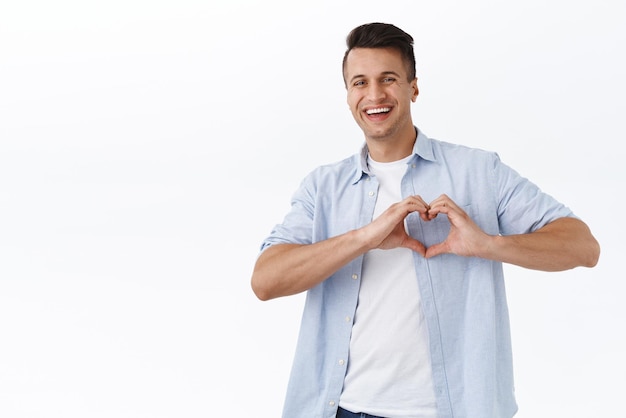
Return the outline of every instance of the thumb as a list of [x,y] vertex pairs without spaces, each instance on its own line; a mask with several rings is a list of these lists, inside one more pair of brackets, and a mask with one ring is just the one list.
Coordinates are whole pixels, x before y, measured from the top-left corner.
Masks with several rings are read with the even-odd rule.
[[431,246],[427,249],[425,254],[425,258],[431,258],[439,255],[444,254],[449,252],[448,249],[446,242],[445,241],[440,243]]
[[426,256],[427,252],[426,247],[419,241],[409,236],[408,236],[402,246],[418,253],[423,256]]

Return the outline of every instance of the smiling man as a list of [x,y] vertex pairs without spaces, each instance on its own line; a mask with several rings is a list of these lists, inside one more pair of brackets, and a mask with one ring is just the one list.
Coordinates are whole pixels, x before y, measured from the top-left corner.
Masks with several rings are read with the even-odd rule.
[[499,160],[497,154],[431,139],[413,125],[410,106],[418,97],[412,36],[391,24],[373,23],[356,27],[348,36],[343,68],[348,104],[366,139],[360,153],[339,162],[319,167],[307,176],[293,196],[291,210],[263,243],[252,276],[252,289],[262,301],[307,291],[299,339],[283,414],[287,418],[375,417],[398,418],[509,418],[516,413],[509,326],[502,263],[510,263],[531,269],[556,271],[597,264],[600,248],[587,226],[567,208]]

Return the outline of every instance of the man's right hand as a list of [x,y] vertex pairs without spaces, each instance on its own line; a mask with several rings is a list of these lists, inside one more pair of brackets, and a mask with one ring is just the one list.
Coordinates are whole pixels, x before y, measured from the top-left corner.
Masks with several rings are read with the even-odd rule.
[[390,249],[401,247],[410,249],[424,256],[426,252],[425,245],[407,234],[404,222],[406,217],[413,212],[418,212],[421,218],[425,221],[429,221],[428,213],[430,206],[418,195],[414,195],[392,205],[370,224],[364,227],[362,232],[368,234],[366,239],[369,244],[370,249]]

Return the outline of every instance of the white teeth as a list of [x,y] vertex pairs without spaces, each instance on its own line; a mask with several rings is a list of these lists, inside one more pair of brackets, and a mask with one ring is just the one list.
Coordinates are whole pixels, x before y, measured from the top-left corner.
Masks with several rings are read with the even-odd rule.
[[369,115],[373,114],[386,113],[390,111],[391,109],[387,107],[383,108],[370,109],[365,112]]

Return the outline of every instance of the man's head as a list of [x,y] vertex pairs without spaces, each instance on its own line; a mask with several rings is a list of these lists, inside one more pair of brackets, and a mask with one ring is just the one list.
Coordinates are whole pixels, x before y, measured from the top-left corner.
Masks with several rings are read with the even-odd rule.
[[[355,120],[364,133],[371,155],[377,154],[377,161],[385,161],[381,158],[405,157],[410,151],[416,135],[411,115],[410,107],[419,94],[415,72],[415,61],[412,46],[412,37],[393,25],[375,23],[356,27],[347,38],[348,48],[343,61],[343,74],[347,92],[347,102]],[[384,147],[387,155],[383,156],[376,151]]]
[[405,64],[408,77],[408,82],[416,78],[416,65],[413,47],[413,40],[412,36],[392,24],[380,23],[369,23],[354,28],[349,34],[346,39],[347,49],[344,55],[342,66],[344,81],[346,83],[346,63],[348,55],[353,48],[391,48],[399,51]]

